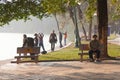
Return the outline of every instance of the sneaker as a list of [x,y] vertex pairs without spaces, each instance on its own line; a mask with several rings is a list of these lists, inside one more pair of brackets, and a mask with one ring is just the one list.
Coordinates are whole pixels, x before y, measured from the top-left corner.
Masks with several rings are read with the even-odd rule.
[[95,60],[95,62],[102,62],[99,60]]
[[90,62],[94,62],[94,59],[90,59]]

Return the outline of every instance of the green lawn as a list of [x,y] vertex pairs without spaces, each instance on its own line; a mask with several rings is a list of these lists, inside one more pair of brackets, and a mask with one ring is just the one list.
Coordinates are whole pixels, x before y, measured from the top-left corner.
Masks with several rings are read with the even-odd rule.
[[110,44],[108,46],[108,50],[109,56],[116,57],[118,57],[119,56],[120,58],[120,45],[116,45]]
[[109,34],[111,35],[107,38],[110,40],[117,38],[118,37],[114,34]]
[[74,46],[72,45],[68,47],[57,51],[51,52],[47,54],[41,55],[39,56],[39,60],[74,60],[79,59],[79,57],[77,53],[78,53],[78,48],[74,48]]
[[[79,49],[74,47],[75,46],[71,45],[69,47],[56,51],[52,52],[42,55],[39,56],[39,60],[79,60],[79,56],[78,55]],[[108,52],[110,56],[115,57],[120,56],[120,52],[119,49],[120,51],[120,46],[112,44],[108,44]]]

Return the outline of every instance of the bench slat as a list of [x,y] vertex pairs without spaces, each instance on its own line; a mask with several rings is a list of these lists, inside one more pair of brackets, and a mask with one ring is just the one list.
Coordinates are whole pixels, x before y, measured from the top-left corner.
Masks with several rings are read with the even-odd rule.
[[89,50],[89,48],[88,44],[81,44],[80,49],[86,51],[84,50]]
[[[85,59],[83,59],[83,55],[88,55],[89,48],[88,44],[81,44],[80,49],[79,47],[80,52],[77,54],[80,55],[80,60],[81,62]],[[87,52],[86,53],[86,51],[87,51]]]
[[88,55],[87,51],[86,53],[78,53],[78,55]]
[[17,53],[40,53],[40,47],[18,47],[17,49]]
[[34,55],[36,56],[16,56],[13,58],[29,58],[38,57],[38,55]]
[[[17,59],[16,63],[17,62],[18,65],[21,61],[22,63],[21,58],[35,58],[34,61],[36,64],[38,61],[38,55],[40,52],[40,47],[18,47],[17,49],[17,53],[20,55],[18,56],[13,57]],[[33,54],[34,52],[34,55],[27,55],[28,53],[31,54],[32,53]],[[23,55],[22,56],[22,54],[23,54]]]

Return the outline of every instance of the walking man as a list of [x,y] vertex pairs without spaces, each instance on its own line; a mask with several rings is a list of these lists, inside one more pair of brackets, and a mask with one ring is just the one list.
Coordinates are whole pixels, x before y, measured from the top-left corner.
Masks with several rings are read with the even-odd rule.
[[62,42],[62,34],[59,30],[59,38],[60,48],[63,47]]
[[53,30],[54,31],[50,34],[49,41],[51,44],[51,51],[54,51],[55,45],[56,42],[57,44],[57,37],[55,31]]

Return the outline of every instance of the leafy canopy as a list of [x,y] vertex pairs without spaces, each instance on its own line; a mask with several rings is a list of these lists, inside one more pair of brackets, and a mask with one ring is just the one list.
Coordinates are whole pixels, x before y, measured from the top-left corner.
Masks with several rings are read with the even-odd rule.
[[[63,13],[67,11],[68,6],[75,6],[82,1],[84,1],[82,0],[12,0],[12,2],[8,2],[8,1],[4,4],[0,4],[0,26],[5,25],[3,24],[8,24],[9,22],[13,20],[17,20],[24,19],[25,21],[30,19],[30,15],[34,16],[40,19],[41,19],[46,16],[48,16],[52,14],[61,13]],[[93,16],[96,10],[96,1],[98,0],[84,0],[85,1],[89,2],[87,3],[89,4],[85,14],[86,14],[86,16],[88,20],[92,19]],[[120,17],[120,0],[107,0],[111,2],[111,6],[110,7],[114,8],[112,9],[113,11],[112,10],[113,15],[112,13],[112,18],[117,19],[119,19]]]
[[16,2],[16,0],[12,2],[8,2],[5,4],[0,4],[0,24],[1,26],[5,24],[8,24],[10,21],[15,20],[24,19],[25,21],[31,19],[29,17],[30,15],[35,16],[38,18],[40,18],[40,19],[44,16],[46,16],[46,12],[45,11],[41,5],[40,1],[38,0],[17,0]]
[[0,26],[4,25],[5,24],[9,24],[9,22],[13,20],[17,20],[24,19],[25,21],[30,19],[30,15],[34,16],[40,19],[42,19],[42,18],[51,14],[65,12],[66,10],[67,5],[74,5],[76,2],[76,0],[12,0],[12,2],[8,2],[8,1],[4,4],[0,4]]

